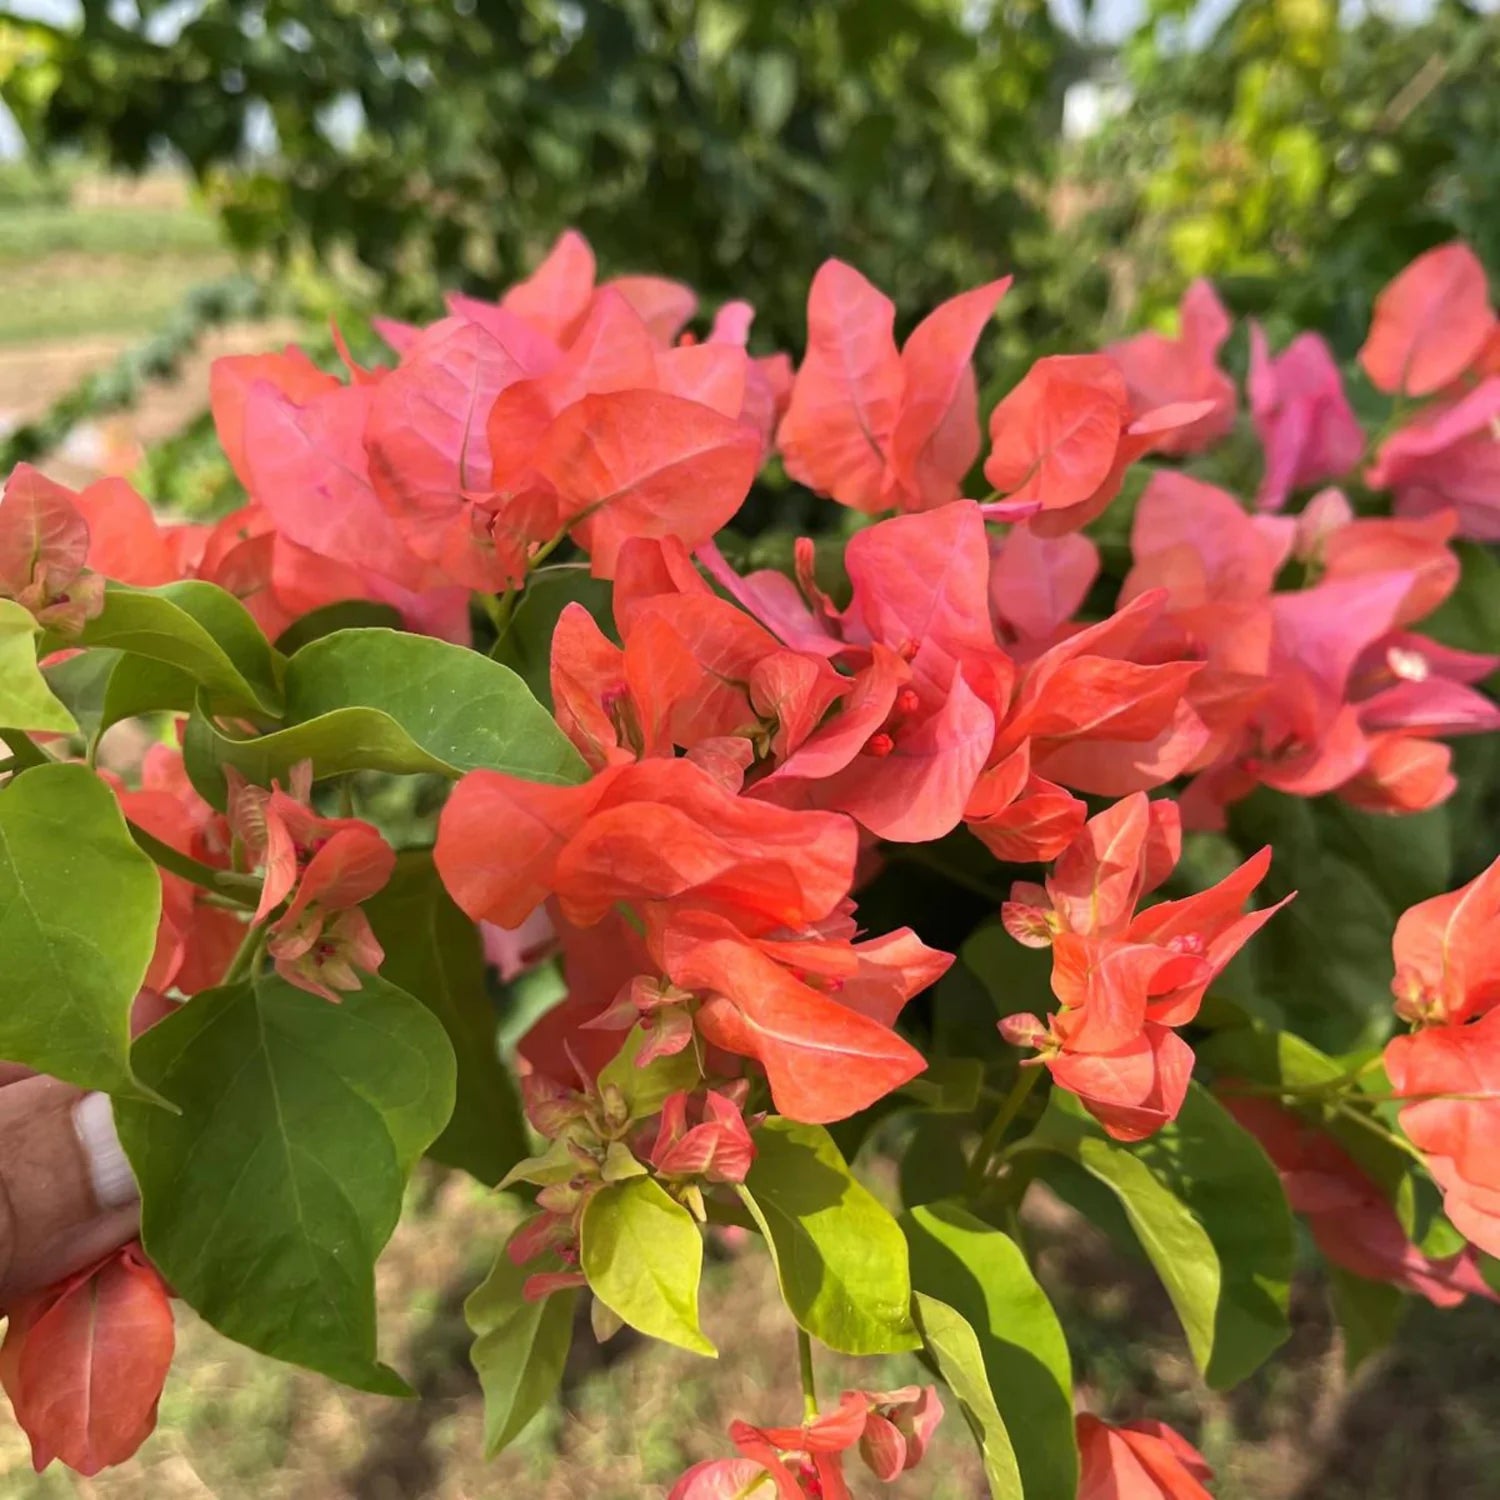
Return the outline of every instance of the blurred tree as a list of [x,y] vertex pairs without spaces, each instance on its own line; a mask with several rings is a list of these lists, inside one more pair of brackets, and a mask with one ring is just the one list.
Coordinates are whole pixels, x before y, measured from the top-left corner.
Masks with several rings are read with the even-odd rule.
[[86,0],[76,29],[12,22],[0,42],[0,90],[34,148],[84,147],[132,169],[166,146],[180,155],[209,190],[238,246],[288,259],[310,250],[320,267],[362,266],[389,312],[431,315],[440,285],[488,289],[521,273],[560,228],[575,224],[591,239],[607,272],[646,268],[688,280],[711,301],[746,294],[760,307],[759,340],[800,346],[806,285],[819,260],[834,253],[854,261],[911,313],[1010,265],[1016,237],[1043,212],[1034,184],[1045,179],[1073,49],[1040,0],[808,0],[202,0],[140,0],[132,7]]
[[[1077,240],[1110,258],[1113,286],[1107,308],[1092,306],[1110,335],[1167,312],[1192,276],[1212,276],[1236,311],[1270,318],[1273,334],[1309,326],[1323,328],[1346,355],[1361,342],[1378,288],[1418,252],[1456,236],[1468,239],[1490,267],[1500,263],[1500,16],[1459,0],[1441,0],[1416,23],[1368,4],[1341,23],[1338,0],[1240,0],[1201,45],[1181,44],[1190,0],[1155,0],[1149,21],[1123,49],[1119,64],[1131,102],[1068,163]],[[1066,273],[1053,300],[1077,306]]]

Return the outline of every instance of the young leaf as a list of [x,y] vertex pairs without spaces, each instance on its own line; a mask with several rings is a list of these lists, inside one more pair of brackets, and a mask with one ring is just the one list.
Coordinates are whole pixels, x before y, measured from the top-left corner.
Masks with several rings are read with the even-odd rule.
[[485,1456],[492,1460],[516,1437],[557,1391],[571,1343],[578,1290],[566,1289],[530,1302],[521,1293],[531,1271],[515,1265],[503,1249],[485,1281],[466,1300],[463,1312],[476,1337],[470,1355],[484,1394]]
[[279,678],[282,662],[242,604],[225,590],[207,582],[190,580],[149,588],[134,588],[112,582],[107,587],[103,612],[85,625],[82,635],[68,644],[110,647],[175,667],[190,676],[223,709],[279,716],[281,705]]
[[0,725],[21,730],[72,733],[78,728],[73,715],[56,695],[38,666],[36,648],[38,627],[30,611],[12,600],[0,598]]
[[363,908],[385,953],[381,977],[416,998],[437,1017],[450,1038],[457,1061],[456,1098],[450,1122],[427,1153],[435,1159],[493,1186],[530,1148],[512,1077],[499,1056],[497,1014],[486,990],[484,957],[477,927],[452,903],[425,851],[400,854],[392,879]]
[[697,1312],[703,1254],[702,1235],[688,1210],[673,1200],[653,1178],[643,1176],[606,1186],[590,1198],[583,1215],[580,1235],[581,1265],[594,1295],[628,1324],[647,1335],[700,1354],[716,1357],[717,1349],[702,1333]]
[[154,866],[131,839],[116,799],[100,779],[82,765],[37,766],[14,777],[0,794],[0,1041],[0,1056],[86,1088],[155,1099],[131,1070],[128,1016],[154,950],[162,889]]
[[272,976],[197,995],[139,1039],[134,1056],[143,1077],[180,1103],[180,1116],[127,1104],[116,1108],[120,1135],[142,1191],[142,1235],[148,1254],[175,1291],[219,1331],[242,1344],[370,1391],[401,1395],[405,1384],[377,1359],[373,1267],[399,1216],[405,1180],[416,1161],[446,1124],[453,1105],[454,1059],[448,1040],[432,1015],[402,990],[373,977],[331,1006]]
[[1295,1246],[1290,1213],[1275,1170],[1258,1144],[1199,1085],[1191,1085],[1179,1118],[1145,1141],[1126,1146],[1111,1140],[1070,1095],[1055,1090],[1035,1131],[1016,1149],[1056,1153],[1074,1160],[1116,1195],[1179,1314],[1195,1361],[1213,1388],[1228,1388],[1246,1377],[1289,1336],[1287,1309]]
[[600,1091],[612,1086],[618,1090],[628,1106],[630,1119],[642,1119],[657,1112],[672,1093],[694,1089],[702,1077],[696,1050],[690,1046],[678,1052],[655,1057],[644,1067],[638,1066],[636,1059],[647,1038],[640,1026],[633,1026],[625,1036],[620,1051],[600,1070],[597,1081]]
[[915,1349],[921,1341],[909,1315],[911,1285],[905,1241],[895,1220],[851,1173],[826,1129],[773,1116],[753,1133],[758,1155],[739,1194],[765,1236],[774,1261],[783,1299],[798,1324],[832,1349],[855,1356]]
[[404,773],[431,772],[454,778],[478,766],[556,785],[584,779],[586,766],[556,724],[511,670],[475,652],[427,637],[374,628],[339,631],[311,642],[292,658],[286,673],[285,728],[256,739],[233,739],[203,716],[195,715],[190,728],[190,768],[200,786],[210,791],[223,780],[218,764],[235,764],[249,779],[263,784],[310,757],[320,778],[362,768]]
[[914,1294],[913,1310],[927,1356],[956,1399],[978,1444],[991,1500],[1025,1500],[1021,1474],[1010,1437],[990,1389],[985,1363],[975,1331],[962,1315],[942,1301],[919,1292]]
[[1023,1253],[1010,1237],[974,1216],[959,1203],[949,1202],[921,1206],[903,1214],[901,1224],[910,1247],[913,1282],[918,1290],[918,1319],[926,1330],[925,1298],[938,1296],[966,1321],[978,1345],[986,1386],[1005,1425],[1028,1500],[1074,1500],[1079,1477],[1073,1430],[1073,1389],[1071,1363],[1065,1336],[1048,1299],[1032,1275]]

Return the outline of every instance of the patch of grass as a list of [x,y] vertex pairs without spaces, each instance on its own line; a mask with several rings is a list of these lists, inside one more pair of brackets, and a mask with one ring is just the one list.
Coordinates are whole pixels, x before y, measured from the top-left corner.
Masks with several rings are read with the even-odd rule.
[[209,212],[193,207],[85,207],[36,203],[10,208],[0,217],[0,262],[32,261],[45,256],[74,251],[91,255],[151,258],[163,255],[204,255],[222,250],[218,228]]
[[145,334],[155,330],[193,287],[227,273],[233,264],[228,256],[170,253],[148,258],[81,255],[76,252],[56,252],[28,261],[0,262],[0,344],[11,345],[93,335]]
[[129,204],[98,206],[25,201],[7,205],[0,217],[0,343],[10,345],[81,336],[144,334],[155,329],[193,286],[226,273],[232,264],[211,214],[194,205]]

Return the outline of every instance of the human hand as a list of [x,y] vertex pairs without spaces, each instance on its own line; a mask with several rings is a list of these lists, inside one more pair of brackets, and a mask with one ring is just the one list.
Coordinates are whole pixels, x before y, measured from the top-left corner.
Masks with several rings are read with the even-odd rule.
[[0,1313],[24,1294],[52,1284],[95,1261],[132,1238],[138,1231],[139,1212],[135,1183],[116,1136],[108,1098],[100,1094],[85,1095],[70,1085],[0,1062]]

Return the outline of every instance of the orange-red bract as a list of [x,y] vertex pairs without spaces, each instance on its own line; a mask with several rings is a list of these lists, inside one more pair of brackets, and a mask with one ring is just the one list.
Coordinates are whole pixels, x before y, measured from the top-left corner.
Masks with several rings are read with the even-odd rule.
[[92,1476],[131,1457],[154,1429],[160,1393],[173,1357],[175,1334],[168,1289],[136,1245],[128,1245],[86,1271],[9,1307],[6,1337],[0,1353],[0,1380],[31,1443],[34,1466],[40,1472],[56,1458],[82,1475]]
[[832,259],[819,268],[809,295],[807,353],[796,375],[777,439],[788,473],[798,481],[854,509],[873,514],[887,509],[924,510],[958,499],[963,478],[978,456],[980,439],[974,376],[969,362],[978,339],[1009,284],[1009,278],[978,287],[943,304],[918,325],[899,354],[893,336],[895,305],[852,267]]
[[1412,1101],[1401,1108],[1401,1129],[1425,1155],[1430,1172],[1443,1192],[1446,1216],[1471,1244],[1493,1256],[1500,1255],[1500,1010],[1492,1010],[1468,1024],[1435,1026],[1389,1041],[1383,1056],[1394,1094]]
[[1398,1001],[1398,1012],[1411,1021],[1459,1023],[1475,1018],[1500,1003],[1500,863],[1499,859],[1463,887],[1422,902],[1408,909],[1399,919],[1392,941],[1396,972],[1392,987]]
[[1431,395],[1453,382],[1476,362],[1489,341],[1496,324],[1483,265],[1465,244],[1454,242],[1421,254],[1384,288],[1376,300],[1371,329],[1358,357],[1367,375],[1380,390],[1416,397]]
[[1144,1420],[1114,1427],[1087,1413],[1075,1419],[1081,1464],[1078,1500],[1213,1500],[1205,1485],[1214,1476],[1201,1454],[1165,1423]]

